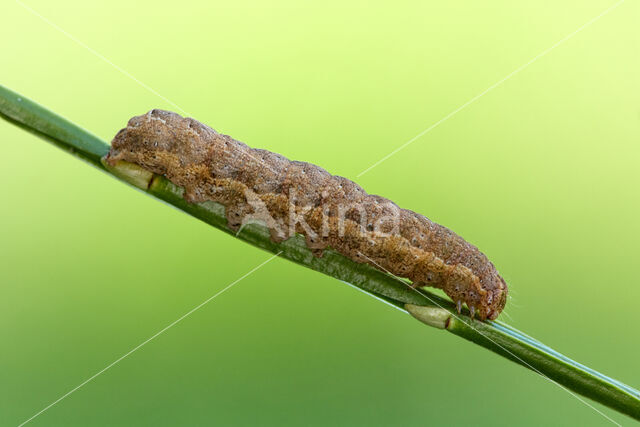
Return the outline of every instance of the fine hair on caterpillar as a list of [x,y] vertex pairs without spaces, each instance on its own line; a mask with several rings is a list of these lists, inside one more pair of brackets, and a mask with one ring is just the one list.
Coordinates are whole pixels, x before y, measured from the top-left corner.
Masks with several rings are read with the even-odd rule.
[[472,314],[482,319],[495,319],[503,309],[507,298],[507,285],[491,262],[475,247],[450,230],[417,213],[401,208],[386,198],[366,193],[360,186],[345,178],[333,175],[313,164],[290,160],[276,153],[260,149],[254,149],[195,120],[162,110],[153,110],[144,115],[135,117],[115,137],[105,161],[113,166],[120,161],[133,163],[149,171],[166,177],[176,185],[184,188],[184,199],[190,203],[213,201],[224,205],[228,228],[237,231],[246,224],[260,222],[269,229],[273,241],[282,242],[297,233],[303,235],[310,250],[317,256],[322,256],[323,249],[330,248],[359,263],[366,263],[400,277],[410,279],[413,287],[432,286],[441,289],[461,307],[464,302]]

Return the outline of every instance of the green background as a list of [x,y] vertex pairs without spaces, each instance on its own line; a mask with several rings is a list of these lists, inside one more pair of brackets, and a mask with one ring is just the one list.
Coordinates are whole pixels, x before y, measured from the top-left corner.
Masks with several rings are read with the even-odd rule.
[[[189,0],[174,2],[115,0],[99,2],[27,0],[26,5],[198,119],[249,144],[320,165],[333,173],[353,178],[376,161],[613,5],[614,1],[356,2],[213,2]],[[493,260],[510,285],[511,298],[502,319],[573,358],[633,386],[640,386],[639,300],[640,182],[640,4],[629,0],[356,181],[372,193],[380,194],[451,228],[478,246]],[[565,391],[526,370],[454,336],[425,326],[338,281],[277,258],[32,421],[32,425],[430,425],[608,425],[608,421]],[[0,211],[0,425],[19,424],[266,259],[270,256],[144,195],[5,122],[0,122],[2,200]],[[0,6],[0,82],[109,140],[130,118],[153,108],[178,110],[18,4],[4,0]],[[633,423],[630,419],[594,404],[619,423]]]

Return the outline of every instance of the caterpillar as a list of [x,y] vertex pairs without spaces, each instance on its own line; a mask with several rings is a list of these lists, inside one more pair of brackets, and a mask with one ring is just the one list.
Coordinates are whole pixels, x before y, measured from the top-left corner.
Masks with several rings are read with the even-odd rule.
[[506,283],[485,255],[452,231],[415,212],[400,208],[393,202],[380,196],[368,194],[357,184],[343,177],[333,175],[313,164],[290,160],[283,156],[263,149],[254,149],[191,118],[184,118],[172,112],[155,109],[129,120],[127,127],[117,132],[105,161],[112,166],[121,161],[134,163],[151,172],[164,176],[176,185],[184,188],[184,199],[190,203],[213,201],[224,205],[229,228],[236,231],[249,222],[259,221],[269,229],[272,241],[281,242],[298,233],[304,235],[307,246],[317,256],[322,256],[323,250],[329,247],[358,263],[366,263],[399,277],[409,279],[414,287],[430,286],[442,289],[456,304],[459,312],[465,303],[472,317],[477,316],[481,319],[495,319],[505,306],[508,291]]

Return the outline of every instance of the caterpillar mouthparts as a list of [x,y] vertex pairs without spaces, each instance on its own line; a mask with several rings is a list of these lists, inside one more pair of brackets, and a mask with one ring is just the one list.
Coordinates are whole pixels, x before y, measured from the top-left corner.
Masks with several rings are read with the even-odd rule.
[[413,211],[402,209],[386,198],[366,193],[360,186],[345,178],[333,175],[316,165],[290,160],[276,153],[260,149],[254,149],[195,120],[162,110],[152,110],[146,114],[131,118],[126,127],[117,133],[105,161],[112,166],[119,161],[134,163],[153,173],[166,176],[173,183],[184,188],[184,199],[191,203],[214,201],[224,205],[229,228],[236,230],[248,222],[261,221],[270,231],[272,240],[281,242],[298,233],[305,237],[307,246],[319,257],[327,246],[359,263],[366,263],[399,277],[408,278],[414,287],[430,286],[442,289],[456,304],[459,313],[466,303],[472,317],[495,319],[505,306],[508,290],[506,283],[485,255],[452,231]]

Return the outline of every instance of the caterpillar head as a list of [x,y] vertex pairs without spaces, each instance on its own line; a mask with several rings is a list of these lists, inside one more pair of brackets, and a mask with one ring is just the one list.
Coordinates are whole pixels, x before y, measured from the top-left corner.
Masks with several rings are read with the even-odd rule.
[[492,286],[487,287],[487,292],[481,302],[477,311],[479,318],[493,320],[497,318],[506,305],[508,290],[506,283],[502,277],[496,274],[493,280]]
[[507,299],[507,286],[504,280],[491,265],[492,268],[479,275],[474,274],[472,270],[458,263],[452,270],[443,289],[456,303],[458,311],[460,313],[464,302],[469,309],[471,317],[477,317],[482,320],[488,319],[493,321],[498,316],[505,306]]

